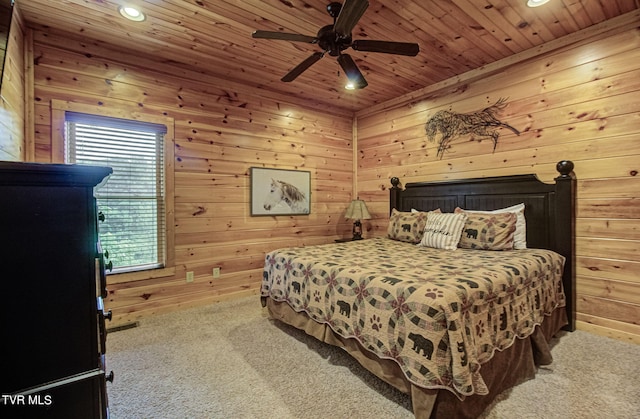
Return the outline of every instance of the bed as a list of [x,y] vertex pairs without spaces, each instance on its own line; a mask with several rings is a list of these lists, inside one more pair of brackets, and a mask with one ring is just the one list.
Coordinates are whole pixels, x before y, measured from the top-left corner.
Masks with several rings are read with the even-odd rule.
[[572,161],[562,161],[557,164],[558,175],[553,185],[540,182],[534,174],[425,183],[410,183],[401,188],[399,178],[391,178],[389,228],[386,236],[341,243],[275,250],[266,254],[260,301],[273,318],[303,330],[321,341],[343,348],[369,371],[411,397],[415,418],[442,417],[478,417],[501,392],[535,376],[536,367],[552,362],[549,343],[552,337],[562,329],[573,331],[575,327],[575,267],[574,254],[575,180]]

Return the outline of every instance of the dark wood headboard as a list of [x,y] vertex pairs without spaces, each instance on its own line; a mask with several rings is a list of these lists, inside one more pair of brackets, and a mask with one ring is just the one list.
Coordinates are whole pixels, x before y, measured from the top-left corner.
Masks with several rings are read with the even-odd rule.
[[390,190],[390,209],[395,208],[400,211],[409,211],[413,209],[427,211],[439,208],[444,212],[453,212],[456,207],[472,210],[493,210],[524,203],[527,232],[527,248],[543,248],[553,250],[566,258],[563,280],[564,288],[567,299],[567,312],[569,320],[568,330],[575,331],[575,305],[576,301],[575,280],[575,202],[576,180],[573,170],[574,164],[570,161],[560,161],[556,167],[559,173],[554,184],[543,183],[534,175],[522,175],[468,179],[451,181],[416,183],[409,183],[401,190],[399,178],[391,178],[392,186]]

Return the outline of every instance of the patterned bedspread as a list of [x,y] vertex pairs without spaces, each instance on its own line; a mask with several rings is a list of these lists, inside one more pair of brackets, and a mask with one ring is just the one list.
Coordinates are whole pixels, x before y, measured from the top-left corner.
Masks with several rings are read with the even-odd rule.
[[462,249],[452,251],[427,248],[383,238],[375,238],[353,242],[276,250],[266,255],[261,294],[277,301],[286,301],[295,311],[304,312],[317,322],[328,324],[336,333],[347,338],[354,338],[379,357],[395,360],[412,383],[425,388],[445,388],[462,398],[466,395],[488,393],[480,373],[480,365],[492,358],[494,351],[508,348],[517,337],[527,337],[555,308],[566,305],[561,280],[565,257],[548,250],[532,249],[503,252]]

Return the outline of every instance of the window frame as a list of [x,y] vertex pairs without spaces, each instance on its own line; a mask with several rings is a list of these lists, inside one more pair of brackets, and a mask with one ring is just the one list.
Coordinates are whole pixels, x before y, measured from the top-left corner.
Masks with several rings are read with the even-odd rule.
[[143,113],[138,109],[134,112],[128,112],[124,109],[113,110],[102,107],[57,100],[51,100],[52,131],[51,136],[51,163],[65,163],[65,112],[69,111],[73,112],[99,116],[117,118],[164,125],[168,128],[164,138],[163,149],[164,157],[165,203],[165,239],[166,243],[164,267],[146,269],[142,270],[113,273],[108,273],[106,281],[110,284],[128,282],[175,275],[175,239],[174,202],[175,190],[174,173],[175,163],[174,149],[175,139],[174,135],[175,129],[174,119],[166,116],[159,117],[155,115]]

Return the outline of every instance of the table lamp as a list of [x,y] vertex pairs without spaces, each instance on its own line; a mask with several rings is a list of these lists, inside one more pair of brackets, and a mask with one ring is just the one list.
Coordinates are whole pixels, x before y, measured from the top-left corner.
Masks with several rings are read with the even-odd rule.
[[367,219],[371,219],[371,216],[368,210],[364,201],[359,199],[355,199],[357,200],[352,200],[345,214],[345,218],[354,220],[353,232],[353,236],[352,240],[358,240],[362,239],[362,227],[361,220]]

